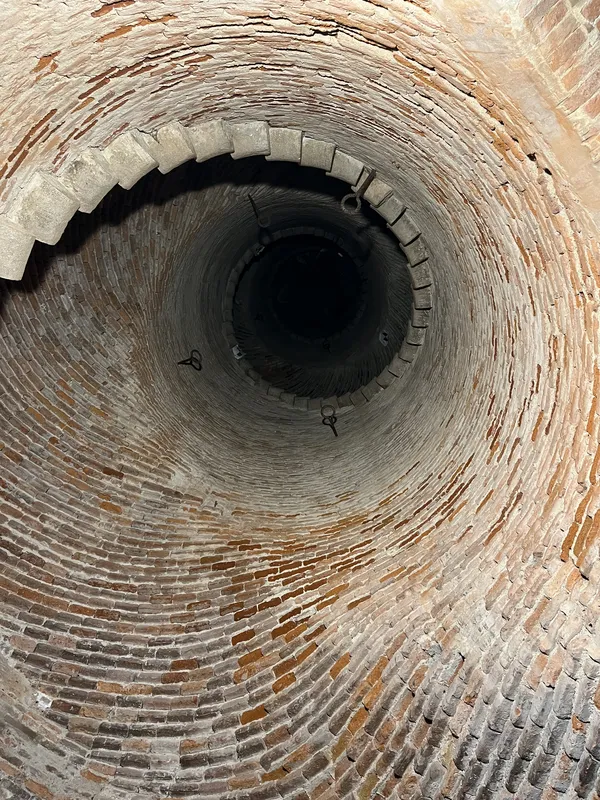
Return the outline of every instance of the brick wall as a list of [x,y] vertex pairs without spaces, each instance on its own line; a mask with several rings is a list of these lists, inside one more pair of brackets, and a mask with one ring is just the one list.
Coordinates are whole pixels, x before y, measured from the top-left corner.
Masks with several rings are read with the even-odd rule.
[[[341,417],[337,440],[312,416],[274,402],[237,372],[221,330],[220,295],[228,279],[218,253],[242,231],[249,213],[244,180],[233,180],[229,160],[182,165],[164,177],[154,170],[129,191],[115,187],[93,214],[77,213],[56,247],[36,243],[23,282],[0,286],[0,796],[17,800],[153,800],[191,797],[236,800],[374,798],[599,798],[600,759],[599,494],[598,243],[589,216],[540,130],[424,4],[358,2],[257,4],[69,2],[4,12],[3,138],[0,143],[1,195],[5,212],[37,169],[61,171],[87,148],[103,148],[124,130],[152,131],[169,122],[264,119],[323,138],[379,170],[426,234],[436,302],[423,350],[408,373],[367,404]],[[175,365],[192,345],[204,353],[202,373]],[[580,3],[567,19],[584,20],[591,6]]]
[[525,27],[535,43],[534,58],[551,76],[550,80],[555,82],[555,90],[559,109],[566,114],[591,151],[595,162],[600,161],[600,66],[598,52],[600,45],[600,5],[597,0],[542,0],[538,2],[525,0],[519,4],[523,14]]

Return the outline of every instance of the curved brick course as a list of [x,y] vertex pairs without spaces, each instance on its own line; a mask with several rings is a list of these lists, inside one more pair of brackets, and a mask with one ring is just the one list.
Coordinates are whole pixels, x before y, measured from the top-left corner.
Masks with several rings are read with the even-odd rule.
[[[368,2],[204,5],[122,2],[95,6],[70,2],[31,7],[4,29],[6,79],[0,90],[11,125],[2,144],[0,210],[3,275],[18,278],[34,241],[23,282],[1,285],[0,412],[0,796],[22,800],[205,798],[264,800],[271,798],[519,798],[597,798],[600,794],[600,699],[597,268],[599,257],[593,193],[594,107],[588,101],[571,128],[560,115],[559,99],[542,80],[547,48],[529,57],[533,2],[489,8],[505,20],[492,32],[481,25],[477,48],[459,5],[416,2],[377,5]],[[226,289],[228,276],[202,255],[202,236],[227,244],[233,225],[241,238],[252,220],[243,188],[281,160],[325,170],[353,185],[361,164],[378,171],[364,196],[390,226],[411,264],[415,300],[404,355],[420,357],[376,399],[341,417],[336,441],[311,414],[298,414],[241,377],[222,332],[221,310],[198,317]],[[596,16],[590,1],[555,16],[561,29],[585,30],[588,51],[597,49]],[[576,80],[566,49],[550,64],[564,87]],[[203,372],[176,366],[197,342],[202,348]],[[559,134],[544,109],[549,96],[557,108]],[[519,80],[502,82],[503,68],[519,64]],[[435,314],[427,271],[430,262],[435,283]]]

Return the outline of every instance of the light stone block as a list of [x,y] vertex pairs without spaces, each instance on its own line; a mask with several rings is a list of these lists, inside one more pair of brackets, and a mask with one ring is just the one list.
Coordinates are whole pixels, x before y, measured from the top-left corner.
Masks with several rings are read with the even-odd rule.
[[302,145],[301,166],[310,167],[321,169],[327,172],[331,171],[336,148],[335,144],[305,136],[304,135]]
[[111,171],[117,176],[119,185],[125,189],[130,189],[146,174],[158,166],[158,162],[143,143],[142,138],[133,131],[129,131],[118,136],[103,150],[103,154],[109,164]]
[[414,327],[420,327],[424,328],[429,326],[430,322],[431,310],[429,309],[418,309],[413,307],[411,315],[411,322]]
[[409,325],[405,341],[410,344],[414,345],[419,346],[423,344],[425,340],[426,328],[417,328]]
[[400,359],[399,355],[396,355],[390,364],[388,365],[387,370],[393,375],[397,378],[403,375],[407,367],[406,362]]
[[55,176],[37,171],[21,191],[7,214],[8,218],[18,226],[36,239],[47,244],[53,245],[58,242],[68,223],[79,207],[79,201]]
[[411,281],[413,288],[418,289],[432,285],[432,275],[427,261],[426,261],[414,267],[409,267]]
[[364,169],[364,164],[355,158],[339,150],[335,151],[332,168],[328,173],[330,176],[344,181],[352,186],[357,184]]
[[418,352],[419,346],[410,343],[404,340],[399,353],[399,358],[403,361],[411,363],[415,358]]
[[426,309],[431,309],[433,304],[432,299],[432,291],[430,287],[415,289],[413,292],[413,297],[414,307],[418,310]]
[[178,122],[172,122],[162,127],[158,130],[152,146],[147,147],[158,162],[158,168],[161,173],[166,174],[187,161],[196,158],[196,152],[188,137],[187,129]]
[[398,219],[405,209],[404,205],[396,195],[392,194],[383,201],[376,209],[379,214],[392,226]]
[[367,399],[360,389],[350,394],[350,399],[354,407],[360,407],[367,404]]
[[372,400],[379,392],[383,391],[383,387],[379,384],[375,378],[370,381],[365,386],[361,387],[361,391],[367,401]]
[[376,381],[382,389],[388,388],[392,383],[396,380],[397,376],[393,374],[386,368],[376,377]]
[[233,150],[233,145],[229,131],[224,122],[220,120],[216,120],[189,127],[187,129],[187,135],[195,151],[197,161],[202,162],[221,155],[230,154]]
[[31,250],[35,241],[34,236],[9,220],[4,216],[0,216],[0,278],[17,281],[21,279],[24,273]]
[[[387,184],[376,177],[375,177],[366,189],[363,196],[375,209],[385,201],[392,193],[392,188]],[[360,190],[360,185],[356,187]]]
[[413,221],[408,212],[405,211],[402,215],[390,228],[402,245],[406,245],[415,240],[420,235],[420,231]]
[[238,159],[255,156],[264,155],[269,155],[270,151],[269,136],[269,127],[266,122],[258,121],[250,121],[239,123],[229,123],[228,126],[231,136],[233,144],[233,151],[231,155],[233,159]]
[[300,163],[302,150],[302,143],[303,131],[289,128],[269,128],[270,154],[265,157],[267,161],[284,161]]
[[99,150],[90,149],[85,151],[75,160],[68,164],[60,176],[60,182],[80,201],[79,210],[85,213],[91,213],[105,196],[117,183],[117,176],[113,174],[107,161]]
[[411,266],[415,266],[425,261],[428,257],[428,252],[422,238],[420,237],[410,244],[403,246],[403,250]]

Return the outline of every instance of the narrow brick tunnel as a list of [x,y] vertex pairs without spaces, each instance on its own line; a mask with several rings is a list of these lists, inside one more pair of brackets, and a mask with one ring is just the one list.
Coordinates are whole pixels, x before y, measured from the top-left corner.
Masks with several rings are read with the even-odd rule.
[[600,6],[596,0],[474,0],[334,0],[248,1],[50,0],[43,4],[20,1],[2,14],[3,66],[0,161],[0,797],[7,800],[350,799],[600,799],[600,558],[598,288],[600,205]]

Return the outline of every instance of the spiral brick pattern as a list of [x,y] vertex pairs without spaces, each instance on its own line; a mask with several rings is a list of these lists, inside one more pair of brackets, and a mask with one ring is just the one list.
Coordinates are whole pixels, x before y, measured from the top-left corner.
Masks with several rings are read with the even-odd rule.
[[[527,1],[470,6],[440,0],[231,2],[51,0],[4,11],[5,80],[0,90],[6,133],[0,146],[2,273],[16,278],[18,260],[37,238],[22,282],[3,282],[0,295],[0,797],[21,800],[96,800],[413,798],[550,800],[600,797],[600,555],[598,302],[597,91],[587,67],[598,54],[598,3]],[[277,167],[267,125],[303,132],[307,160],[325,158],[324,142],[371,168],[402,203],[425,243],[433,288],[415,299],[412,326],[426,331],[416,357],[375,397],[340,414],[337,440],[302,409],[278,402],[238,369],[223,331],[221,302],[229,275],[202,241],[240,246],[233,266],[249,246],[248,185],[269,199],[261,170]],[[204,357],[201,373],[176,364],[196,345]],[[222,121],[236,128],[233,152],[216,136]],[[211,137],[181,132],[213,122]],[[278,133],[282,153],[297,140]]]

